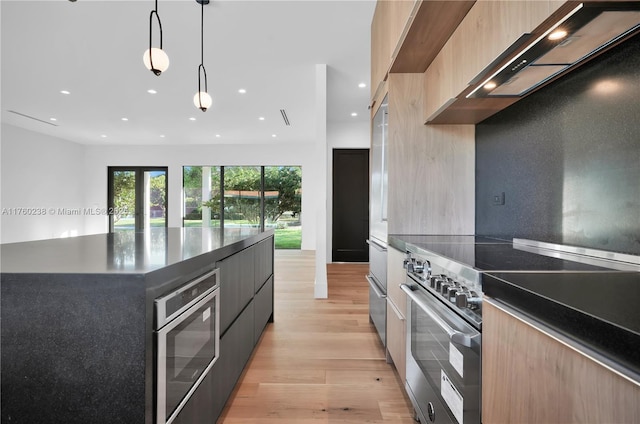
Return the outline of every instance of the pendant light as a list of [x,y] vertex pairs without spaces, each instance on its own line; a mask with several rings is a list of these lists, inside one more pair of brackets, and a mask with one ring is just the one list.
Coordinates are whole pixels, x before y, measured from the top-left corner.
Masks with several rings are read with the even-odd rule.
[[[207,83],[207,79],[206,70],[203,64],[204,49],[203,44],[203,32],[204,10],[204,5],[209,3],[209,0],[195,0],[201,4],[201,61],[198,70],[198,92],[194,96],[193,101],[196,107],[197,107],[204,112],[212,105],[212,97],[208,94]],[[204,77],[204,92],[202,89],[202,74]]]
[[[155,9],[151,11],[149,22],[149,49],[144,52],[143,59],[145,66],[157,76],[168,69],[169,65],[169,59],[166,53],[162,49],[163,42],[162,29],[162,25],[157,10],[158,1],[155,0]],[[152,47],[152,34],[153,18],[155,16],[159,27],[160,35],[160,39],[159,48]]]

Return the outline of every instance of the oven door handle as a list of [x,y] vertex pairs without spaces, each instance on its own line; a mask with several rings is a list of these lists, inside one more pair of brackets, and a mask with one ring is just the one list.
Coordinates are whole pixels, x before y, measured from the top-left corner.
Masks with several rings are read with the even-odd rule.
[[369,275],[365,275],[365,277],[378,298],[382,299],[386,299],[386,295],[382,293],[378,286],[378,285]]
[[411,287],[405,284],[401,284],[400,287],[415,304],[444,330],[448,335],[451,341],[467,347],[472,347],[472,339],[476,337],[475,335],[469,335],[454,329],[448,324],[437,314],[432,311],[427,304],[415,294]]

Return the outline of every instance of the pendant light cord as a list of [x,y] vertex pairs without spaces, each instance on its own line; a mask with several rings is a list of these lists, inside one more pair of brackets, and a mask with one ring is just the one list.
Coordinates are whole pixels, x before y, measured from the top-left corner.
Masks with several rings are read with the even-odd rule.
[[152,38],[153,30],[152,32],[153,20],[154,13],[158,23],[160,35],[160,50],[162,50],[163,42],[162,26],[160,18],[157,11],[158,7],[158,0],[155,0],[155,9],[151,11],[150,15],[149,26],[149,60],[151,65],[151,69],[154,69],[153,63],[152,44]]
[[201,62],[198,69],[198,98],[201,105],[201,92],[202,94],[201,85],[201,74],[204,74],[204,84],[205,88],[204,92],[208,94],[208,88],[206,70],[203,63],[204,61],[204,46],[203,48],[204,40],[204,7],[204,1],[200,1],[201,7]]
[[204,1],[202,1],[201,4],[201,64],[203,64],[203,58],[204,54],[203,52],[204,50],[203,45],[203,41],[204,35],[203,37],[204,17]]
[[204,8],[205,2],[201,0],[201,64],[202,70],[204,74],[205,86],[205,92],[207,92],[208,94],[207,81],[206,70],[204,66]]

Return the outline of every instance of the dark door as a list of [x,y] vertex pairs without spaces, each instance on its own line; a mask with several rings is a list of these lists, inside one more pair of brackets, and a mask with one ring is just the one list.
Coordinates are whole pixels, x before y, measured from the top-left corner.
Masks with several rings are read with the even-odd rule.
[[333,203],[332,262],[369,262],[368,247],[366,243],[369,232],[369,149],[333,149]]

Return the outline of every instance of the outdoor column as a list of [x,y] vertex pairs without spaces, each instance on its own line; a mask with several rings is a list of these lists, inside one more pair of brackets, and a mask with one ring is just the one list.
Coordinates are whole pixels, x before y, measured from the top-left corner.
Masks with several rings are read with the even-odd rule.
[[[202,168],[202,203],[209,201],[211,198],[211,167],[206,167],[206,166]],[[211,208],[203,206],[202,208],[202,227],[211,227]]]

